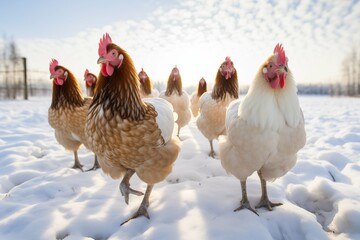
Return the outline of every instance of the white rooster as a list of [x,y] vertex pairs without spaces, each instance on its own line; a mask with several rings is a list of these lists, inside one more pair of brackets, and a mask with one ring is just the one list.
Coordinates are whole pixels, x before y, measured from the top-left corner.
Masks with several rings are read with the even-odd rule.
[[251,206],[247,197],[246,184],[247,179],[253,172],[257,171],[261,183],[262,195],[259,203],[255,208],[265,207],[271,211],[273,207],[281,205],[281,203],[273,203],[269,200],[267,192],[266,181],[273,180],[282,176],[288,172],[295,164],[297,159],[297,152],[305,145],[306,139],[306,135],[304,127],[304,119],[297,95],[297,89],[294,80],[287,63],[288,61],[282,46],[277,44],[272,55],[261,66],[246,96],[242,102],[238,100],[231,103],[227,111],[226,120],[227,135],[222,138],[219,145],[221,163],[225,170],[239,179],[241,184],[242,194],[242,199],[239,206],[235,211],[246,208],[258,214]]

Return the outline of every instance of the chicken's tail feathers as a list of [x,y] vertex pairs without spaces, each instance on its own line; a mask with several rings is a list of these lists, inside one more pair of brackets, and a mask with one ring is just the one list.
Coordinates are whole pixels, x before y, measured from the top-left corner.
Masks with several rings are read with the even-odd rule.
[[173,132],[175,122],[174,117],[174,113],[172,105],[167,101],[161,98],[146,98],[145,97],[144,102],[148,103],[154,106],[156,111],[158,114],[156,118],[156,122],[158,125],[161,131],[161,135],[165,143],[166,143],[171,139]]

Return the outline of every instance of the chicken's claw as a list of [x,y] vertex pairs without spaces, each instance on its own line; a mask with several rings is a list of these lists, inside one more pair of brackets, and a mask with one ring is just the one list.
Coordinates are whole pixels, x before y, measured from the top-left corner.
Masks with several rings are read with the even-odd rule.
[[83,172],[82,166],[83,168],[83,166],[80,162],[78,158],[78,156],[77,151],[74,151],[74,164],[72,168],[75,169],[79,169]]
[[150,217],[147,211],[147,207],[149,207],[145,205],[147,204],[141,204],[138,210],[137,211],[132,217],[125,221],[120,224],[121,226],[133,219],[137,218],[141,216],[143,216],[147,218],[148,219],[150,219]]
[[100,166],[95,165],[89,169],[88,169],[84,172],[94,171],[100,168]]
[[79,169],[83,172],[84,171],[82,167],[83,167],[83,165],[79,163],[75,163],[72,167],[74,169]]
[[100,168],[101,168],[101,167],[97,159],[97,157],[95,154],[95,158],[93,167],[87,170],[86,171],[86,172],[94,170],[94,171]]
[[120,191],[125,200],[125,203],[128,204],[129,198],[129,194],[133,194],[139,196],[143,195],[145,194],[141,192],[133,189],[131,187],[130,189],[130,184],[125,182],[121,182],[120,185]]
[[271,202],[268,198],[261,198],[260,202],[255,206],[255,208],[259,208],[264,207],[268,209],[270,211],[272,211],[274,207],[280,206],[283,204],[281,203],[275,203]]
[[233,211],[235,212],[245,208],[251,211],[257,215],[259,216],[260,215],[256,212],[257,211],[253,209],[250,205],[249,201],[241,201],[240,206]]
[[210,151],[209,154],[210,157],[215,158],[216,155],[214,151]]

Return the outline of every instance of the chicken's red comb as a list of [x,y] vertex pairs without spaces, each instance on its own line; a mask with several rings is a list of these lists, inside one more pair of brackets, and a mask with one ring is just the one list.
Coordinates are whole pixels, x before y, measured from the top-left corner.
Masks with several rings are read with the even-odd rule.
[[98,51],[99,56],[102,56],[106,55],[106,48],[109,43],[112,43],[112,40],[108,33],[107,33],[102,36],[104,37],[100,39]]
[[231,59],[228,55],[225,60],[225,62],[228,64],[225,64],[229,67],[231,67]]
[[58,61],[56,59],[52,59],[50,62],[49,67],[50,74],[55,74],[55,69],[57,65],[58,67]]
[[84,78],[87,78],[85,77],[89,74],[89,70],[87,69],[86,69],[84,74]]
[[277,65],[286,65],[286,57],[285,52],[282,45],[278,43],[275,47],[273,53],[276,54],[277,54]]

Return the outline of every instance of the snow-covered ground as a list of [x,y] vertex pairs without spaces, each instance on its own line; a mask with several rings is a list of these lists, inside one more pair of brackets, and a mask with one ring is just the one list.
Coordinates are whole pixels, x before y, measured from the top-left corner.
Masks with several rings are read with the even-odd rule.
[[[181,131],[182,149],[171,173],[166,180],[156,185],[151,195],[149,208],[150,220],[143,217],[133,220],[122,226],[119,224],[136,211],[143,197],[131,195],[129,205],[126,205],[118,187],[120,181],[113,180],[100,170],[89,172],[82,172],[70,168],[73,163],[73,153],[64,150],[56,141],[53,130],[47,123],[47,111],[50,104],[50,98],[35,98],[28,101],[0,101],[0,239],[67,239],[269,239],[360,239],[360,99],[350,98],[310,97],[300,96],[300,102],[306,119],[307,145],[299,152],[297,165],[284,176],[268,184],[270,200],[283,202],[284,205],[276,208],[271,212],[264,209],[258,210],[259,216],[247,210],[232,212],[238,207],[241,197],[240,184],[238,180],[224,171],[219,160],[208,157],[209,146],[208,142],[197,129],[194,119]],[[248,180],[248,188],[249,200],[253,206],[260,200],[260,181],[255,173]],[[93,154],[82,146],[79,153],[80,161],[89,169],[93,163]],[[146,185],[135,176],[131,180],[132,188],[144,191]],[[215,140],[215,149],[218,153],[218,142]]]

